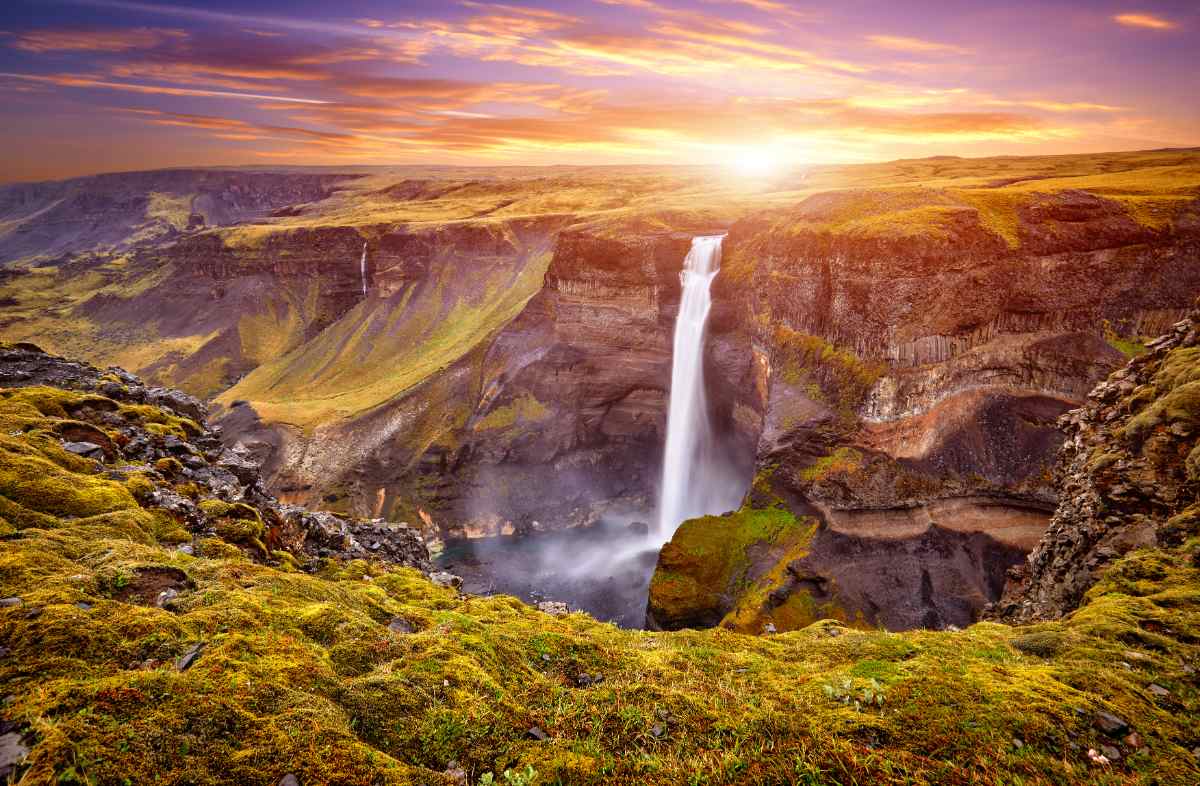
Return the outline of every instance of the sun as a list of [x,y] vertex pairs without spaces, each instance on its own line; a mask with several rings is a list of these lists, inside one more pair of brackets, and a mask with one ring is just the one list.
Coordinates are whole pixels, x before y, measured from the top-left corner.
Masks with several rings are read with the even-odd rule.
[[752,148],[747,147],[735,150],[730,163],[731,167],[737,174],[747,177],[763,178],[774,174],[779,170],[781,162],[775,152],[770,147]]

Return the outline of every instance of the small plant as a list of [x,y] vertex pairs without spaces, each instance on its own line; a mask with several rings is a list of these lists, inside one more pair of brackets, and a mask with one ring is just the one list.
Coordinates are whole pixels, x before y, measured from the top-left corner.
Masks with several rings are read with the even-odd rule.
[[822,686],[827,697],[848,706],[853,705],[856,711],[862,711],[864,707],[882,709],[885,701],[884,688],[875,678],[870,678],[868,684],[856,693],[853,680],[849,678],[845,678],[837,685],[827,683]]
[[[537,773],[532,765],[527,765],[523,771],[515,771],[511,769],[505,769],[503,773],[503,782],[509,786],[533,786]],[[478,786],[493,786],[496,784],[495,775],[490,771],[482,774],[479,779]]]

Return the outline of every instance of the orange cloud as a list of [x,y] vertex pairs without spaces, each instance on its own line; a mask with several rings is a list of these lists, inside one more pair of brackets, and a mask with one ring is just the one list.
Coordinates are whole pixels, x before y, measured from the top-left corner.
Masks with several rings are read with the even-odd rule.
[[1112,17],[1113,21],[1124,26],[1163,31],[1176,29],[1179,25],[1172,21],[1153,14],[1141,12],[1133,12],[1119,14]]
[[153,48],[167,41],[186,38],[187,34],[183,30],[144,28],[130,29],[96,30],[49,30],[28,32],[19,36],[12,46],[22,50],[37,53],[61,51],[88,52],[106,52],[111,53]]
[[909,37],[876,34],[866,36],[866,40],[878,47],[891,50],[909,53],[948,54],[966,55],[971,53],[970,49],[954,45],[928,41]]

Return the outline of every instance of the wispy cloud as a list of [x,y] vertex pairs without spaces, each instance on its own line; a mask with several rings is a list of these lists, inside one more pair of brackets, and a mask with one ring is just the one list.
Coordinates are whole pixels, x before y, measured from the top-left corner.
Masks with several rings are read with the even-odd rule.
[[228,98],[256,101],[269,101],[316,105],[330,103],[323,100],[275,95],[199,89],[110,81],[90,76],[65,74],[46,75],[0,72],[0,78],[15,79],[67,87],[105,89],[146,94],[195,97]]
[[928,54],[945,54],[966,55],[971,54],[972,50],[960,46],[923,40],[909,37],[878,34],[866,36],[866,40],[875,46],[885,49],[909,53]]
[[1178,24],[1161,16],[1144,12],[1130,12],[1118,14],[1112,17],[1113,21],[1123,26],[1163,31],[1178,29]]
[[123,29],[67,29],[32,31],[19,35],[12,44],[15,48],[34,53],[59,52],[63,51],[113,53],[152,48],[170,40],[186,39],[187,33],[183,30],[140,27]]

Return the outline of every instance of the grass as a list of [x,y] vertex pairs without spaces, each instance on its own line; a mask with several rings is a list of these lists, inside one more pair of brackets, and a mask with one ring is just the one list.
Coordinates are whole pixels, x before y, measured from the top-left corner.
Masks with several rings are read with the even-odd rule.
[[[87,403],[103,408],[100,398],[42,388],[0,394],[0,477],[47,476],[78,498],[11,481],[0,487],[0,597],[19,596],[22,605],[0,608],[0,682],[8,696],[3,715],[33,732],[35,743],[22,784],[182,784],[273,783],[290,771],[303,783],[435,784],[453,759],[473,783],[527,778],[530,784],[900,784],[1191,784],[1200,774],[1190,750],[1200,718],[1200,690],[1181,665],[1200,659],[1200,578],[1195,537],[1177,549],[1136,551],[1115,563],[1069,619],[1024,629],[984,623],[960,632],[854,630],[827,619],[791,633],[759,637],[722,629],[665,633],[621,630],[581,614],[549,617],[510,597],[461,597],[412,571],[363,562],[316,561],[307,573],[250,560],[255,552],[209,537],[191,555],[178,551],[179,529],[146,491],[173,481],[138,472],[109,479],[93,463],[64,452],[54,435]],[[718,520],[690,522],[696,554],[708,558],[791,533],[799,551],[810,525],[776,508],[741,512],[740,541],[725,540]],[[157,569],[186,579],[168,611],[126,590],[136,577]],[[229,538],[250,538],[261,517],[253,507],[208,501],[204,513],[231,526]],[[1119,714],[1141,736],[1143,747],[1105,738],[1091,723],[1100,710]],[[1092,764],[1085,752],[1102,744],[1120,745],[1126,756],[1111,765]],[[204,646],[186,671],[176,661],[199,644]],[[400,616],[417,632],[397,633],[387,625]],[[578,688],[582,673],[604,675],[604,682]],[[1168,687],[1166,700],[1147,692],[1151,682]],[[525,733],[535,724],[550,736],[539,742]]]
[[403,394],[476,349],[515,316],[540,287],[550,256],[540,249],[531,249],[526,257],[501,261],[471,283],[449,259],[434,267],[432,280],[414,283],[390,299],[365,299],[311,341],[261,366],[216,400],[227,405],[238,398],[250,401],[265,420],[293,424],[309,430],[325,423],[362,414]]

